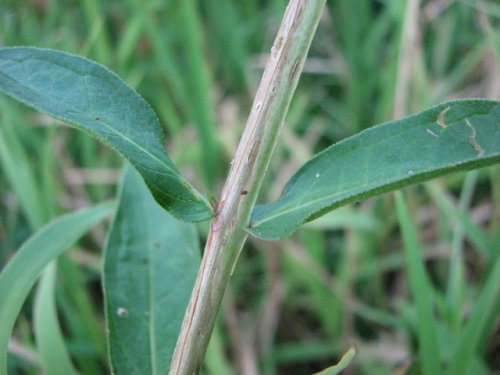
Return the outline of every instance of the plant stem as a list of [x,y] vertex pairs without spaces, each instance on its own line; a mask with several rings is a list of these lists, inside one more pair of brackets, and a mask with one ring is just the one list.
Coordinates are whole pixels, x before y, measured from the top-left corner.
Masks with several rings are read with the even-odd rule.
[[326,0],[291,0],[287,8],[272,49],[244,131],[218,205],[215,218],[212,223],[200,269],[184,319],[170,368],[169,374],[173,375],[196,374],[200,369],[225,289],[247,236],[246,228],[266,171],[282,124],[286,115],[323,8]]

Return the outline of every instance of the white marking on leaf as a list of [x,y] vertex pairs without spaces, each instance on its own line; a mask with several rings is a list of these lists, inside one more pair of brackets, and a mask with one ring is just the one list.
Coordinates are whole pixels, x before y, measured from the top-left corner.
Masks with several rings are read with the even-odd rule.
[[471,124],[467,118],[465,121],[468,127],[471,128],[472,133],[469,137],[469,142],[473,148],[477,153],[477,156],[480,157],[484,155],[484,150],[477,141],[476,136],[476,131],[474,127]]
[[445,123],[445,114],[449,111],[451,107],[447,107],[441,112],[440,112],[437,118],[436,122],[441,128],[445,129],[449,126]]
[[437,138],[438,136],[438,135],[434,133],[431,129],[426,129],[427,132],[431,135]]
[[120,317],[124,318],[128,317],[129,314],[127,309],[123,307],[118,307],[116,311],[116,314]]

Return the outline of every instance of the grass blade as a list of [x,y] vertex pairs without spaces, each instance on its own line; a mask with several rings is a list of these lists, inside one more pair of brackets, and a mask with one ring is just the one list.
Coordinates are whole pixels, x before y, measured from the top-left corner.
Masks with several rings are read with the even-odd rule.
[[[459,326],[461,318],[461,305],[464,299],[465,283],[466,283],[465,274],[466,264],[464,254],[464,243],[465,231],[460,222],[456,222],[453,229],[450,259],[450,267],[448,272],[447,289],[447,301],[451,315],[451,319],[452,323],[455,327]],[[466,174],[464,183],[457,208],[458,211],[465,216],[470,204],[479,173],[479,171],[473,171]]]
[[493,258],[500,248],[498,244],[491,240],[485,230],[471,220],[470,216],[466,214],[455,206],[449,196],[447,196],[443,188],[433,181],[429,183],[425,184],[425,188],[436,204],[437,206],[449,220],[456,220],[462,227],[468,239],[480,253],[488,259]]
[[463,100],[442,104],[415,115],[374,127],[336,144],[319,153],[300,168],[287,184],[280,198],[273,203],[257,206],[253,213],[249,233],[265,239],[278,239],[290,234],[302,224],[320,216],[340,206],[436,177],[452,171],[472,169],[500,162],[500,133],[498,125],[500,118],[500,102],[483,100]]
[[356,349],[354,348],[350,348],[342,357],[340,361],[335,365],[328,368],[314,375],[336,375],[340,374],[343,370],[347,368],[354,358],[354,357],[356,353]]
[[181,35],[181,39],[186,53],[185,60],[185,82],[189,93],[190,103],[189,107],[197,128],[203,150],[203,157],[202,162],[204,166],[203,171],[208,182],[209,186],[213,186],[219,171],[218,148],[216,137],[215,120],[215,115],[212,108],[211,97],[213,93],[212,81],[208,67],[208,61],[204,58],[203,53],[204,49],[202,24],[198,12],[197,1],[191,0],[185,0],[180,2],[173,15],[173,21],[178,22],[178,31]]
[[109,346],[113,372],[119,374],[156,374],[165,373],[173,353],[180,327],[199,265],[199,246],[196,232],[193,226],[176,220],[158,206],[140,177],[131,168],[127,168],[122,186],[120,204],[109,235],[104,264],[104,285]]
[[108,204],[65,215],[45,226],[24,243],[15,256],[0,273],[0,312],[0,373],[7,373],[7,348],[10,335],[14,326],[15,320],[29,292],[45,267],[85,233],[112,211],[115,205]]
[[35,304],[35,314],[34,318],[35,326],[35,331],[40,358],[45,374],[62,375],[78,374],[72,364],[65,346],[64,341],[57,317],[55,297],[56,275],[56,263],[52,262],[45,270],[40,282],[37,292]]
[[34,168],[21,144],[15,131],[15,124],[18,119],[4,100],[0,100],[0,106],[1,110],[0,115],[1,124],[0,129],[0,164],[4,172],[5,179],[10,183],[25,214],[32,229],[40,227],[45,222],[46,218],[40,191],[39,184],[37,184],[36,176],[34,172]]
[[449,364],[447,368],[446,375],[464,375],[469,373],[468,370],[474,356],[485,333],[485,328],[488,327],[490,321],[498,318],[500,311],[500,257],[497,257],[480,293],[474,304],[474,309],[458,338]]
[[245,69],[248,57],[248,50],[247,41],[242,34],[242,20],[239,11],[242,5],[229,0],[211,0],[205,2],[208,22],[211,32],[207,37],[213,41],[210,44],[215,51],[217,55],[222,57],[218,62],[230,87],[234,87],[243,94],[248,93],[247,81]]
[[436,334],[437,329],[433,312],[433,303],[432,298],[433,292],[430,280],[425,270],[421,252],[417,237],[417,233],[412,222],[401,192],[396,192],[396,207],[398,219],[401,227],[404,243],[404,250],[409,281],[410,290],[416,305],[417,321],[417,331],[423,375],[433,375],[441,373],[440,358]]

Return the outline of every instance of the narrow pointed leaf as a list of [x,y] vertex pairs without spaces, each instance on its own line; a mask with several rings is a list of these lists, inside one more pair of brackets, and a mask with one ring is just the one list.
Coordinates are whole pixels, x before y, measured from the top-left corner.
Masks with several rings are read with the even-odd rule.
[[209,219],[212,215],[212,210],[206,201],[180,174],[165,151],[163,140],[163,134],[156,115],[147,103],[132,89],[113,73],[103,66],[82,57],[52,50],[26,47],[0,48],[0,90],[23,103],[68,123],[100,140],[113,148],[128,160],[139,171],[158,202],[175,216],[187,221],[200,221]]
[[356,349],[352,346],[342,357],[340,361],[335,365],[330,367],[315,374],[313,375],[337,375],[339,374],[350,365],[356,354]]
[[432,285],[429,276],[426,271],[421,249],[419,244],[417,231],[412,221],[403,196],[402,192],[396,192],[396,210],[403,238],[405,259],[409,286],[415,306],[416,318],[417,323],[416,326],[421,361],[421,373],[424,375],[442,374],[440,363],[440,353],[437,336],[438,331],[433,310],[434,306]]
[[253,235],[267,239],[278,239],[290,234],[302,224],[318,217],[340,206],[391,191],[454,171],[469,170],[500,162],[500,102],[484,100],[462,100],[442,104],[410,117],[376,126],[338,143],[319,153],[299,169],[287,184],[278,200],[273,203],[257,206],[253,213],[249,231]]
[[109,345],[112,369],[114,374],[166,374],[170,362],[198,268],[200,255],[198,239],[194,226],[174,219],[157,204],[137,173],[127,167],[122,186],[120,204],[109,235],[104,264],[104,285]]
[[7,351],[8,343],[15,321],[28,294],[45,267],[67,249],[84,234],[110,213],[115,206],[108,204],[95,207],[87,210],[65,215],[43,227],[27,240],[5,267],[0,274],[0,374],[7,374]]
[[36,295],[34,309],[34,326],[37,348],[43,370],[45,374],[60,375],[74,375],[78,374],[72,363],[68,352],[57,316],[56,301],[55,295],[57,271],[56,262],[52,262],[46,268],[39,282]]
[[489,273],[482,284],[483,286],[474,300],[472,310],[456,341],[454,343],[453,351],[445,375],[464,375],[469,373],[469,369],[474,356],[480,346],[479,343],[487,337],[489,332],[488,327],[489,322],[494,321],[500,316],[500,257],[496,257]]

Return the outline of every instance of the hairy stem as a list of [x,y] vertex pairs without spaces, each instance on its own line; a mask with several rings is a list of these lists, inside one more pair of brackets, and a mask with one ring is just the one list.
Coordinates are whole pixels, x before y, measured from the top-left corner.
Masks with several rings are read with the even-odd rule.
[[172,361],[169,374],[173,375],[196,374],[201,366],[225,289],[247,236],[246,228],[249,224],[250,216],[279,133],[294,92],[313,36],[326,0],[291,0],[287,8],[271,52],[245,128],[217,208],[216,216],[212,223],[200,269],[185,316]]

